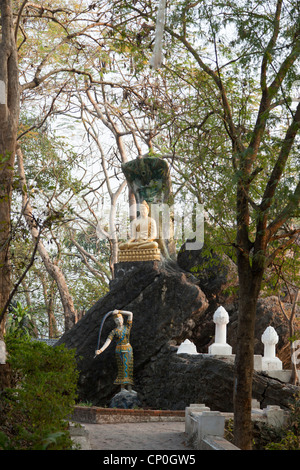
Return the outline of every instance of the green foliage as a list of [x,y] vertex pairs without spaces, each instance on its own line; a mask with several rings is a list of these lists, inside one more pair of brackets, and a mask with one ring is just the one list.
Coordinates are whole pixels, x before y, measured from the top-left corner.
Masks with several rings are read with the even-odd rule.
[[[290,405],[289,417],[287,423],[282,428],[271,426],[263,422],[257,421],[252,421],[253,450],[300,450],[300,393],[295,395],[293,402]],[[225,433],[225,437],[229,442],[234,442],[234,424],[232,419],[230,419],[226,422]]]
[[31,320],[31,315],[28,307],[23,307],[21,303],[17,302],[15,306],[11,310],[10,315],[9,313],[6,329],[7,333],[15,337],[25,337],[29,338],[33,336],[34,330],[34,324]]
[[9,334],[6,338],[6,344],[9,356],[9,360],[16,387],[4,390],[0,414],[4,414],[4,424],[0,438],[0,447],[20,450],[24,449],[41,450],[59,450],[70,449],[72,445],[68,429],[67,420],[72,411],[76,396],[78,374],[73,350],[68,350],[63,346],[51,347],[41,342],[24,339],[17,339]]
[[273,443],[269,444],[266,446],[266,450],[300,450],[299,436],[297,436],[291,431],[287,431],[284,437],[279,443]]
[[289,419],[287,424],[282,431],[283,431],[283,436],[279,442],[271,443],[265,446],[265,450],[300,450],[300,392],[298,392],[293,403],[291,404],[290,409],[290,414]]
[[0,432],[0,450],[10,450],[9,447],[9,440],[5,433],[1,431]]

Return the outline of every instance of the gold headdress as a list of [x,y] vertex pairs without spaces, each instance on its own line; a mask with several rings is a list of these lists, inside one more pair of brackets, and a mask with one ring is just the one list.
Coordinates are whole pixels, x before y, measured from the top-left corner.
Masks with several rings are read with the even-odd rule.
[[118,318],[123,318],[122,314],[121,314],[119,310],[119,313],[115,314],[113,314],[113,319],[116,320]]

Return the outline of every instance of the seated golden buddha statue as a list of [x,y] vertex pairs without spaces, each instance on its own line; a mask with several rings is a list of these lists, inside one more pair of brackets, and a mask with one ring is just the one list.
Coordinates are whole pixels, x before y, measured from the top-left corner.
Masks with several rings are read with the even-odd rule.
[[149,207],[146,201],[142,201],[139,208],[140,212],[140,216],[132,221],[131,224],[132,238],[126,242],[120,243],[119,248],[120,252],[119,256],[119,260],[125,260],[126,256],[125,251],[130,259],[135,260],[131,257],[135,255],[127,252],[135,251],[134,252],[140,251],[143,255],[142,259],[159,259],[160,255],[160,251],[158,247],[158,243],[154,240],[157,238],[157,229],[155,220],[149,216]]

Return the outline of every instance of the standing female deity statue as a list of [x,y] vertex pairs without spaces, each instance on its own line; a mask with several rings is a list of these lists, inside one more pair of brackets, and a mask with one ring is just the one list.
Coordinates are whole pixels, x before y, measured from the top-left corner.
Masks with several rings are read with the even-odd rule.
[[[117,362],[118,372],[117,377],[113,384],[121,385],[121,390],[124,390],[126,385],[128,386],[128,391],[132,391],[133,377],[133,352],[129,340],[133,316],[132,312],[120,310],[113,310],[113,316],[116,324],[116,328],[112,330],[104,344],[100,349],[96,350],[96,355],[101,354],[110,344],[115,338],[116,344],[115,354]],[[124,322],[123,315],[127,315],[127,320],[126,325]]]

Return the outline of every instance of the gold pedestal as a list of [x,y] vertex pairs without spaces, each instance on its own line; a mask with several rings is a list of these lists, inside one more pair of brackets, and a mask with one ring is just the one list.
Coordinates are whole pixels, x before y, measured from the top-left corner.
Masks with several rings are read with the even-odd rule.
[[124,262],[141,261],[145,261],[160,260],[160,249],[158,248],[154,248],[150,249],[139,249],[123,250],[119,250],[118,257],[118,262]]

